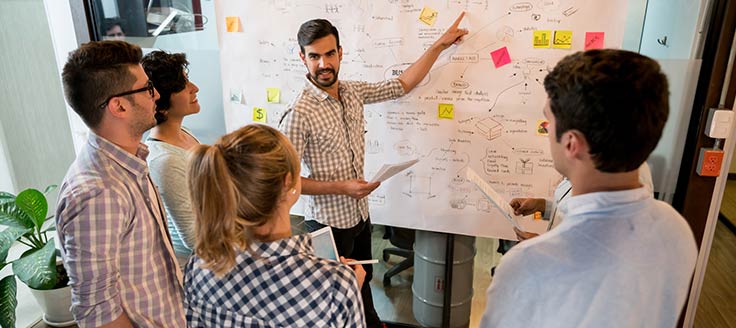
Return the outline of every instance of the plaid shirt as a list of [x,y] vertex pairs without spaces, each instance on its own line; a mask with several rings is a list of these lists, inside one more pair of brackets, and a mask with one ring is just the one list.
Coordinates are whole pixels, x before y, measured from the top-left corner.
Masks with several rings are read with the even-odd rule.
[[[340,100],[335,99],[315,85],[307,78],[305,87],[290,105],[288,110],[280,124],[280,129],[294,145],[306,169],[310,174],[306,177],[319,181],[338,181],[354,179],[364,179],[365,142],[364,138],[365,128],[363,105],[395,99],[403,95],[404,91],[398,78],[375,83],[352,81],[339,81],[338,89]],[[368,207],[367,198],[356,200],[347,195],[327,194],[329,195],[306,195],[305,220],[315,220],[323,224],[342,229],[349,228],[368,218]]]
[[221,278],[216,277],[213,272],[200,267],[204,262],[195,255],[191,258],[185,269],[185,295],[188,321],[191,327],[365,327],[362,301],[353,270],[338,262],[315,257],[308,233],[272,242],[251,244],[249,252],[240,252],[237,256],[235,266]]
[[56,214],[56,224],[72,289],[72,311],[79,327],[94,327],[108,323],[125,313],[135,326],[152,327],[186,327],[179,271],[167,233],[158,196],[150,180],[145,160],[149,150],[141,143],[135,156],[91,132],[88,141],[67,173],[61,188]]

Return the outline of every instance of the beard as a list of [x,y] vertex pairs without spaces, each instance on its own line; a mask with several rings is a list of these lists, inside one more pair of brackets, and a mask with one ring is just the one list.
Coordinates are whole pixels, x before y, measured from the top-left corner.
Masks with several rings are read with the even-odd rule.
[[[133,110],[137,119],[133,122],[131,128],[131,132],[135,135],[141,134],[141,135],[152,128],[158,124],[155,118],[155,109],[153,112],[139,105],[133,98],[131,102],[132,104]],[[155,102],[153,107],[155,108]]]
[[[315,72],[315,74],[310,74],[311,79],[318,85],[325,88],[330,87],[337,81],[338,76],[338,72],[331,68],[326,68],[324,69],[320,69]],[[325,79],[321,79],[320,80],[319,75],[325,72],[329,72],[333,75],[332,76],[331,78],[326,80]]]

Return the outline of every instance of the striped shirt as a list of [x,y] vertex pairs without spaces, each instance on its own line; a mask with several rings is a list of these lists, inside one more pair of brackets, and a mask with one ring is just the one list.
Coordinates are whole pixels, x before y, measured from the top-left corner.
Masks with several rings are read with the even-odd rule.
[[72,289],[72,312],[79,327],[95,327],[108,323],[125,313],[135,326],[150,327],[186,327],[182,290],[179,272],[167,232],[159,198],[148,174],[148,169],[145,160],[149,150],[141,143],[135,156],[104,139],[90,132],[88,141],[67,173],[61,188],[56,214],[56,224]]
[[[341,99],[336,99],[316,86],[307,78],[306,85],[291,104],[279,127],[294,145],[301,158],[305,171],[309,172],[307,177],[319,181],[339,181],[364,178],[365,140],[364,141],[365,126],[363,105],[399,98],[405,93],[398,78],[375,83],[352,81],[339,81],[338,90]],[[368,207],[367,198],[357,200],[347,195],[329,194],[325,195],[305,195],[305,220],[313,220],[332,227],[344,229],[349,228],[368,218]]]
[[316,257],[308,233],[271,242],[251,244],[248,252],[239,252],[234,267],[221,277],[216,277],[213,272],[202,268],[203,261],[194,255],[185,267],[185,294],[187,319],[191,327],[365,327],[362,301],[354,272],[344,264]]

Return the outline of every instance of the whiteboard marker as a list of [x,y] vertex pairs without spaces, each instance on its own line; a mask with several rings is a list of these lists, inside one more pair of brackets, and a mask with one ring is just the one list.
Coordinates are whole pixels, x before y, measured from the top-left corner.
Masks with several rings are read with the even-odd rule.
[[379,261],[376,259],[370,259],[372,260],[368,260],[354,261],[347,262],[344,264],[351,265],[356,265],[361,264],[359,265],[368,264],[377,264]]

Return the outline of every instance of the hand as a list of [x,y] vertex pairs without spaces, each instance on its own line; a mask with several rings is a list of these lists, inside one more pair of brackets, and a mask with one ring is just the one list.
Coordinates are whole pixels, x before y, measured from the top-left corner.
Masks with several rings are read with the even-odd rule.
[[[365,281],[366,273],[362,266],[363,265],[358,264],[356,265],[349,266],[349,267],[354,270],[358,284],[359,290],[362,289],[363,284]],[[340,261],[344,264],[346,264],[351,261],[355,261],[352,259],[347,259],[341,256],[340,257]]]
[[529,232],[527,232],[516,229],[518,228],[513,228],[515,233],[516,233],[517,237],[520,242],[525,240],[533,238],[538,236],[540,235],[535,233]]
[[458,27],[464,16],[466,12],[462,12],[455,21],[448,29],[434,44],[434,46],[438,46],[440,50],[445,50],[453,44],[456,44],[462,41],[463,36],[469,33],[467,29],[459,29]]
[[367,182],[363,180],[359,179],[353,179],[351,180],[343,181],[342,193],[351,197],[355,199],[362,199],[368,195],[379,186],[380,186],[380,182]]
[[532,214],[536,212],[540,212],[544,213],[546,205],[546,200],[542,198],[514,198],[508,203],[514,210],[514,215],[522,215],[524,216]]

